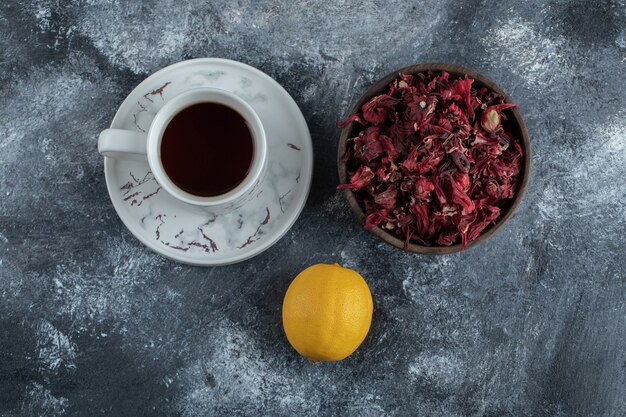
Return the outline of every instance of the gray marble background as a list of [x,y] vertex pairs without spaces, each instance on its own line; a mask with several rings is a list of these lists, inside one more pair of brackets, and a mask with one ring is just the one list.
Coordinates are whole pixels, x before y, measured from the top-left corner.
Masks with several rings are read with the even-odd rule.
[[[626,7],[623,1],[381,1],[182,1],[4,0],[0,3],[0,416],[120,415],[211,415],[625,416],[626,402]],[[138,82],[161,67],[184,59],[207,56],[232,58],[253,65],[277,79],[295,98],[310,125],[315,149],[315,175],[309,201],[296,226],[273,248],[250,261],[231,267],[209,268],[189,267],[162,258],[142,246],[121,224],[107,196],[101,159],[95,150],[98,132],[108,126],[118,105]],[[483,246],[454,256],[428,257],[404,254],[363,231],[336,190],[336,120],[346,115],[353,101],[373,82],[395,68],[427,61],[459,63],[494,78],[521,106],[533,143],[533,173],[526,199],[510,223]],[[290,349],[280,323],[281,300],[291,279],[304,267],[317,262],[337,262],[360,271],[370,285],[375,301],[375,316],[370,334],[357,353],[341,363],[311,364]]]

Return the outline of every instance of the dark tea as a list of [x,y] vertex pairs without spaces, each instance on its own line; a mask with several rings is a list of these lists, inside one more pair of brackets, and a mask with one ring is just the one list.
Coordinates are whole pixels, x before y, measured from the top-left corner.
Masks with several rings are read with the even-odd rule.
[[192,105],[180,111],[169,123],[164,132],[161,143],[161,160],[165,171],[174,184],[184,191],[197,196],[208,197],[224,194],[238,186],[247,176],[253,160],[254,148],[253,136],[244,118],[235,110],[225,105],[207,102]]

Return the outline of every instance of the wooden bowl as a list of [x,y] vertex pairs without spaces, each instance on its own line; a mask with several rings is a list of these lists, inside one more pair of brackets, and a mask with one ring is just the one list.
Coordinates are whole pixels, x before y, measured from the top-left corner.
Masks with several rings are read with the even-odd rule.
[[[501,215],[494,225],[488,226],[477,238],[466,245],[466,249],[479,245],[490,237],[507,222],[522,200],[529,180],[531,163],[531,148],[528,132],[518,108],[511,108],[506,110],[508,117],[507,126],[511,132],[519,141],[523,151],[523,158],[518,186],[515,194],[501,210]],[[433,63],[431,64],[420,64],[403,68],[392,72],[369,88],[356,103],[350,114],[354,114],[361,109],[362,105],[375,96],[383,93],[391,82],[401,73],[408,74],[416,74],[430,70],[434,73],[445,71],[450,74],[450,79],[456,79],[467,75],[475,80],[473,86],[478,87],[485,86],[505,97],[505,102],[513,102],[510,98],[501,88],[488,78],[470,69],[458,65]],[[338,150],[338,167],[340,183],[344,184],[349,182],[346,163],[342,161],[346,148],[348,139],[355,137],[360,129],[360,124],[351,121],[341,132]],[[461,243],[448,246],[424,246],[411,241],[406,249],[410,252],[428,255],[442,255],[461,251]],[[405,242],[394,235],[376,226],[369,231],[384,241],[400,249],[404,249]],[[352,210],[362,224],[365,224],[365,214],[363,208],[357,200],[354,192],[348,189],[343,189],[344,194]]]

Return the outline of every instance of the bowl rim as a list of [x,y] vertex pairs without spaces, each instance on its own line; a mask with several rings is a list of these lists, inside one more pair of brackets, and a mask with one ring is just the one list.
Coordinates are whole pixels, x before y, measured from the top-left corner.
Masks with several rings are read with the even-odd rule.
[[[409,74],[415,74],[427,71],[440,72],[445,71],[455,78],[460,76],[467,75],[479,83],[502,95],[507,103],[513,102],[507,93],[489,78],[471,69],[456,64],[434,63],[424,63],[404,67],[391,72],[372,85],[362,94],[353,107],[349,114],[359,111],[363,104],[383,91],[400,73]],[[508,109],[514,115],[509,121],[516,124],[520,133],[519,141],[523,151],[519,185],[515,194],[503,215],[497,220],[495,224],[488,227],[474,240],[468,243],[464,250],[480,245],[499,230],[511,217],[522,201],[528,185],[531,169],[531,145],[528,131],[518,107]],[[353,137],[352,132],[356,126],[354,121],[344,127],[341,131],[337,154],[338,171],[340,184],[348,183],[347,164],[343,161],[348,139]],[[410,241],[406,251],[426,255],[440,255],[461,252],[461,243],[448,246],[424,246]],[[365,214],[357,200],[354,191],[347,189],[342,189],[343,193],[350,207],[361,224],[365,224]],[[405,242],[378,227],[367,230],[392,246],[401,249],[405,249]]]

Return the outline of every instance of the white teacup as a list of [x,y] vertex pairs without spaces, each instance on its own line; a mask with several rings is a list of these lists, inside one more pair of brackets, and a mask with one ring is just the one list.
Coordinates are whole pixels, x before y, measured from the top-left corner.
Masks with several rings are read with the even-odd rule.
[[[106,129],[99,135],[98,150],[103,156],[117,159],[146,160],[156,180],[162,188],[174,197],[185,203],[203,207],[216,212],[228,211],[241,205],[252,195],[254,190],[261,180],[265,169],[267,148],[266,137],[261,120],[251,106],[233,93],[224,90],[212,88],[198,88],[184,92],[168,101],[156,114],[147,133],[121,129]],[[166,173],[161,160],[161,141],[166,128],[171,120],[183,109],[198,103],[216,103],[229,107],[237,112],[242,116],[249,128],[253,141],[253,157],[248,174],[240,184],[226,193],[208,197],[195,195],[187,192],[176,186]]]

